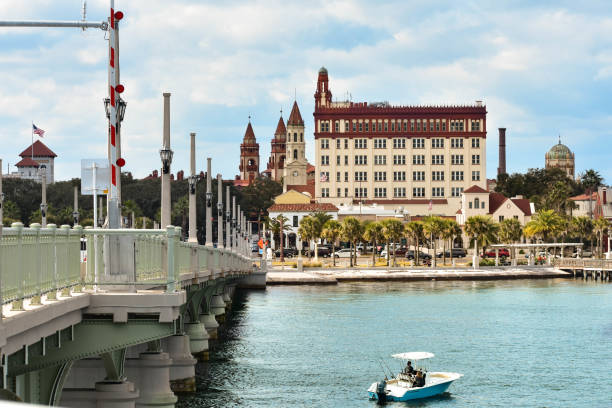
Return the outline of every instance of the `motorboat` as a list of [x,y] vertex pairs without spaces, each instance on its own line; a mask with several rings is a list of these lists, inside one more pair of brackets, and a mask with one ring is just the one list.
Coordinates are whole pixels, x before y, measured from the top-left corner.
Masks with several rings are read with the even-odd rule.
[[370,399],[376,400],[380,402],[393,401],[406,401],[427,398],[441,394],[447,391],[447,390],[453,382],[464,375],[452,372],[435,372],[426,370],[423,362],[434,357],[434,353],[424,352],[407,352],[392,355],[393,358],[400,360],[407,361],[408,363],[415,362],[415,366],[412,373],[409,373],[408,366],[401,363],[404,367],[401,372],[389,379],[386,378],[382,381],[373,383],[368,389]]

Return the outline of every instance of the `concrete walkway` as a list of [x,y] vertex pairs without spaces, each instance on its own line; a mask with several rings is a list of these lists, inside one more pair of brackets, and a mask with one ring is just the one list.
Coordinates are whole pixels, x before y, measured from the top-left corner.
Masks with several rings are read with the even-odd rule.
[[372,281],[412,281],[435,280],[495,280],[528,279],[567,278],[574,276],[570,273],[551,267],[524,267],[496,267],[475,269],[467,268],[432,269],[428,268],[420,269],[410,268],[372,269],[352,269],[346,270],[310,269],[302,272],[287,270],[270,270],[267,274],[267,285],[330,284],[335,284],[339,282]]

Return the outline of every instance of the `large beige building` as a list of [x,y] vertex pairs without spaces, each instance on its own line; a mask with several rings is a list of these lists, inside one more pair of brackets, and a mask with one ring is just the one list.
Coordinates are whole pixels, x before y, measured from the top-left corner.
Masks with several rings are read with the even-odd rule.
[[387,102],[377,103],[333,102],[326,68],[321,68],[319,72],[315,100],[314,122],[315,126],[316,182],[315,194],[317,202],[329,202],[338,206],[356,203],[384,205],[384,209],[395,209],[401,207],[411,216],[434,214],[453,216],[461,206],[462,191],[473,185],[486,189],[486,107],[479,102],[472,106],[391,106]]

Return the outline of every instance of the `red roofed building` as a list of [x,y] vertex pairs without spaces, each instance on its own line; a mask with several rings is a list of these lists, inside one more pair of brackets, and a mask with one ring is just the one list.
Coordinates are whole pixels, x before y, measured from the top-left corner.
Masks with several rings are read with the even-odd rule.
[[474,185],[465,190],[462,195],[461,208],[456,215],[457,222],[462,226],[468,218],[477,215],[489,215],[497,222],[507,219],[513,218],[519,220],[522,226],[528,222],[535,211],[534,204],[521,196],[509,198],[500,193],[488,191],[478,186]]
[[271,154],[267,165],[267,169],[263,172],[264,175],[276,181],[281,182],[282,180],[285,162],[286,152],[286,135],[287,131],[285,125],[282,115],[279,119],[273,139],[271,141]]
[[239,169],[240,173],[239,180],[246,181],[248,186],[255,178],[259,176],[259,145],[256,140],[250,119],[240,148],[241,152]]
[[25,179],[40,181],[43,171],[46,176],[46,183],[54,183],[54,160],[57,155],[44,144],[40,141],[37,141],[28,147],[19,155],[23,159],[16,164],[17,169],[18,167],[17,177]]

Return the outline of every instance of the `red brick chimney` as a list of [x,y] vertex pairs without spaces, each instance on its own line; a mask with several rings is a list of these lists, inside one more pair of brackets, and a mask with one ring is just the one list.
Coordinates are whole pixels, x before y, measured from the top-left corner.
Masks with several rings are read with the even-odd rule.
[[503,174],[507,173],[506,168],[506,128],[499,128],[499,165],[497,175]]

